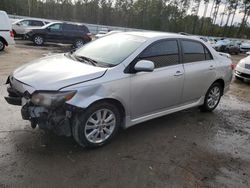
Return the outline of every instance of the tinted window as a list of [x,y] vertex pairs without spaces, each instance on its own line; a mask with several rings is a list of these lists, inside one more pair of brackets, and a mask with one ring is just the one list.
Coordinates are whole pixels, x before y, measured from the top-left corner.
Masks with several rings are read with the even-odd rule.
[[53,24],[48,27],[49,28],[52,30],[61,30],[62,28],[62,24],[58,24],[60,23],[56,24]]
[[208,49],[204,47],[206,60],[212,60],[213,58],[211,54]]
[[200,61],[204,61],[206,59],[204,51],[204,48],[202,44],[198,42],[190,41],[182,41],[183,55],[183,61],[184,63]]
[[74,30],[78,30],[78,29],[77,25],[69,24],[64,24],[63,27],[64,30],[70,30],[70,31]]
[[144,59],[152,61],[155,63],[155,67],[157,68],[166,66],[178,64],[179,62],[179,54],[178,45],[176,40],[165,40],[156,43],[150,46],[141,54],[140,59]]
[[87,27],[83,25],[81,25],[80,27],[79,25],[79,30],[80,30],[86,33],[89,33],[89,31]]
[[32,20],[31,22],[31,26],[43,26],[44,25],[42,21],[38,21]]

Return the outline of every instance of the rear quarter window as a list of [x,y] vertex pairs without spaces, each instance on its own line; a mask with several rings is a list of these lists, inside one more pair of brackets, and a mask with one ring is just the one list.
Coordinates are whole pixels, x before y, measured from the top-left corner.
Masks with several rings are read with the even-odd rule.
[[89,33],[89,29],[85,26],[84,25],[80,25],[78,28],[81,32],[88,33]]

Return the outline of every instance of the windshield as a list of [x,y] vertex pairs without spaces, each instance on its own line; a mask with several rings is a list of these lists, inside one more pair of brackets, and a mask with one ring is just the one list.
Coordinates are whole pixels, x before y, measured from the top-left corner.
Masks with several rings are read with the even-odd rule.
[[119,64],[124,60],[132,53],[143,43],[146,41],[146,38],[138,36],[135,36],[127,34],[112,34],[114,35],[107,36],[96,40],[84,46],[78,50],[73,54],[76,56],[83,56],[91,59],[97,62],[102,63],[108,64],[112,66],[118,65]]

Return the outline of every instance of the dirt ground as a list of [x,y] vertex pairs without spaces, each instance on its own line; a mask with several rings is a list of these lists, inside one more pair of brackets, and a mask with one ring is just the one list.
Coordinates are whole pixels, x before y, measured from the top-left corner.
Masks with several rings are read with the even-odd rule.
[[[50,54],[69,50],[69,46],[49,45],[42,47],[36,47],[18,42],[16,46],[7,48],[5,52],[0,52],[0,113],[0,187],[105,187],[109,188],[126,187],[184,187],[188,188],[201,187],[241,187],[250,188],[250,85],[233,79],[230,91],[223,97],[217,109],[212,113],[202,113],[196,108],[183,111],[149,121],[120,132],[116,138],[109,144],[101,148],[92,150],[83,149],[76,144],[72,138],[61,137],[36,129],[31,129],[28,122],[21,119],[20,107],[7,105],[3,97],[7,94],[5,82],[9,73],[22,64],[34,59]],[[245,55],[231,56],[236,64]]]

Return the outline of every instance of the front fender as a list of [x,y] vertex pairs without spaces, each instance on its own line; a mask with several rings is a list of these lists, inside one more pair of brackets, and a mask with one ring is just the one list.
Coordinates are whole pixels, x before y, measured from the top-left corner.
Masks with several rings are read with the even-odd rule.
[[124,107],[126,109],[125,105],[126,103],[122,97],[120,97],[120,89],[115,87],[117,86],[116,85],[112,85],[112,87],[105,85],[105,87],[102,85],[94,85],[92,86],[88,86],[80,88],[77,89],[77,93],[76,94],[71,100],[67,101],[67,105],[68,104],[81,108],[85,109],[95,102],[104,99],[114,99],[119,101]]

